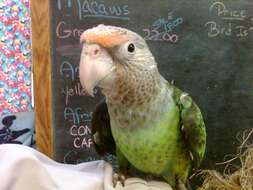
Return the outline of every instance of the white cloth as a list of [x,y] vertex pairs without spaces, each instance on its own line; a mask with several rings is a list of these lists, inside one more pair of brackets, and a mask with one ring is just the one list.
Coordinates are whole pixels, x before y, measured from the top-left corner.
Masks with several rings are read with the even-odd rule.
[[[57,163],[34,149],[22,145],[4,144],[0,146],[0,190],[115,190],[112,186],[112,167],[104,161],[98,161],[88,162],[76,165],[65,164]],[[132,190],[136,189],[141,190],[141,189],[149,190],[162,189],[171,190],[166,183],[156,182],[151,182],[147,183],[146,181],[136,178],[131,178],[125,182],[127,187],[123,188],[119,185],[117,185],[116,189]]]

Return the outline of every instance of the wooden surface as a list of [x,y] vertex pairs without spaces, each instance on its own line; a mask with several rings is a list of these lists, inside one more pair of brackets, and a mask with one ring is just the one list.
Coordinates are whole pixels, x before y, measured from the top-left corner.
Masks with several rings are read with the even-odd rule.
[[32,28],[32,59],[34,79],[34,85],[35,107],[35,117],[36,137],[37,149],[41,152],[51,157],[53,156],[52,139],[52,126],[51,91],[51,54],[50,35],[49,12],[49,1],[47,0],[45,1],[31,0],[31,6]]

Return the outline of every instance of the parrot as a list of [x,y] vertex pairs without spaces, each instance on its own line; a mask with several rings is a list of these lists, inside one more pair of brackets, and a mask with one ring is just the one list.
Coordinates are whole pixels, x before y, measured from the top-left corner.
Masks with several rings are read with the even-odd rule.
[[131,166],[144,173],[160,177],[164,180],[172,187],[176,189],[186,189],[188,179],[191,172],[195,169],[199,167],[205,153],[206,145],[206,132],[204,119],[199,107],[192,99],[189,94],[179,89],[172,83],[167,81],[159,72],[157,63],[145,40],[140,35],[133,31],[121,27],[109,25],[100,24],[84,31],[80,37],[80,42],[82,46],[79,67],[79,76],[81,85],[90,96],[94,96],[94,87],[100,88],[105,99],[97,105],[92,117],[92,125],[94,134],[94,139],[100,152],[107,151],[116,154],[120,170],[125,171]]

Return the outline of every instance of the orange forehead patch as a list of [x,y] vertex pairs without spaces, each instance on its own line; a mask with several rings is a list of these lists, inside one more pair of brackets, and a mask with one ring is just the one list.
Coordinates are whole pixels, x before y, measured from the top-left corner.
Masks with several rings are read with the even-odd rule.
[[113,47],[114,46],[119,45],[129,40],[127,34],[122,32],[119,27],[115,27],[102,25],[100,25],[96,27],[91,29],[86,30],[81,36],[80,39],[81,42],[90,43],[95,43],[107,48]]

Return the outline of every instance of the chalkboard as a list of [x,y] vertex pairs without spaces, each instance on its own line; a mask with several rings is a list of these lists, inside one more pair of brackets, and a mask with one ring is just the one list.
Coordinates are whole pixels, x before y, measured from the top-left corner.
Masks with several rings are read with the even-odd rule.
[[236,1],[232,0],[221,1],[207,0],[203,1],[197,0],[161,0],[151,1],[121,0],[55,0],[50,2],[51,45],[52,75],[52,112],[53,146],[54,158],[58,161],[66,163],[78,163],[91,160],[100,159],[96,153],[91,138],[90,120],[95,106],[103,97],[97,88],[94,98],[87,96],[85,91],[80,84],[78,74],[81,47],[79,43],[79,37],[83,31],[99,24],[114,25],[124,27],[136,32],[145,38],[153,54],[157,61],[160,72],[168,81],[174,80],[176,86],[190,94],[202,110],[207,129],[207,150],[203,166],[207,168],[213,168],[216,162],[222,161],[225,155],[235,152],[239,142],[237,138],[238,134],[253,127],[253,12],[253,2],[249,0]]

